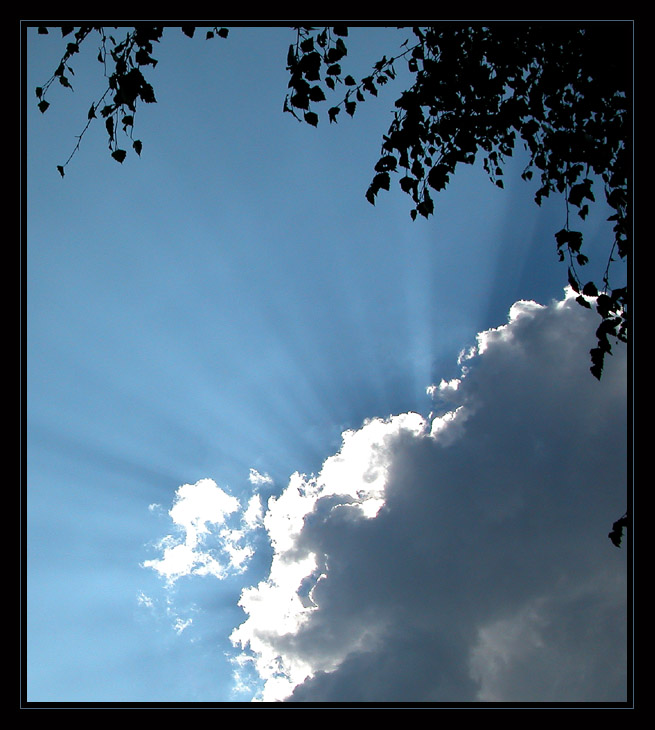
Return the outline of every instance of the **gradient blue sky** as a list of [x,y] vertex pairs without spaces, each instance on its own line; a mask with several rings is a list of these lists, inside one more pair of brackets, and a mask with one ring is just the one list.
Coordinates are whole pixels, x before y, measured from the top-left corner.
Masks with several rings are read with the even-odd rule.
[[[169,586],[147,563],[159,557],[158,541],[174,532],[169,514],[179,487],[210,479],[245,506],[254,493],[265,500],[286,494],[292,473],[319,474],[324,462],[342,447],[342,431],[361,429],[365,421],[414,411],[427,420],[436,407],[427,386],[461,376],[458,353],[475,343],[477,333],[506,324],[511,306],[522,298],[546,305],[563,299],[567,269],[557,261],[553,233],[563,226],[566,213],[561,199],[533,205],[534,189],[519,179],[520,161],[507,165],[504,190],[495,189],[479,166],[462,168],[436,200],[433,219],[410,221],[409,198],[394,185],[372,207],[364,198],[403,76],[338,124],[301,125],[281,110],[288,81],[284,62],[292,31],[274,27],[232,28],[228,39],[189,38],[170,27],[153,54],[160,64],[147,71],[159,103],[138,109],[134,136],[144,142],[141,158],[130,152],[122,166],[110,158],[101,120],[89,130],[62,180],[55,168],[70,155],[90,104],[104,91],[95,42],[74,60],[73,91],[53,86],[44,116],[37,109],[33,89],[48,80],[65,47],[58,30],[44,37],[27,28],[27,228],[26,232],[27,354],[27,700],[47,702],[233,702],[255,698],[266,680],[251,669],[248,688],[235,685],[231,632],[247,619],[238,602],[243,590],[266,580],[277,548],[263,527],[251,535],[253,554],[245,571],[224,577],[186,576]],[[611,609],[620,617],[626,554],[611,547],[605,533],[625,508],[625,397],[619,351],[607,387],[592,380],[583,357],[572,378],[593,381],[576,391],[616,417],[617,478],[589,530],[599,530],[597,563],[618,582]],[[343,65],[357,77],[409,36],[409,30],[352,28]],[[593,275],[604,269],[606,225],[598,214],[585,225]],[[619,638],[607,638],[606,662],[626,668]],[[622,700],[620,677],[597,700]],[[338,673],[332,672],[336,695],[317,694],[318,701],[338,701]],[[400,683],[391,701],[417,698]],[[597,464],[585,456],[586,480],[595,481]],[[544,447],[552,462],[548,468],[559,471],[561,453]],[[271,478],[258,485],[248,478],[252,469]],[[520,612],[495,612],[493,626]],[[373,687],[357,699],[380,699]],[[330,666],[346,667],[343,651]],[[311,682],[297,692],[311,700]],[[489,693],[489,681],[472,672]],[[333,628],[344,618],[336,611]]]

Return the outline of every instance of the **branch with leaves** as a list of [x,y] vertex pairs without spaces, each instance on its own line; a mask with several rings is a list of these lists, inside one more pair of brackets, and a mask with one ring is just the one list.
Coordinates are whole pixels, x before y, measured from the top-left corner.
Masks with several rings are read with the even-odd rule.
[[[156,103],[154,89],[144,76],[143,69],[148,66],[156,67],[158,61],[152,55],[154,48],[153,44],[160,42],[165,28],[158,26],[140,25],[127,30],[123,39],[117,40],[112,33],[107,35],[103,26],[86,26],[76,29],[72,26],[60,26],[61,34],[63,38],[73,33],[74,40],[67,43],[66,50],[55,72],[43,86],[36,88],[39,109],[44,114],[50,105],[45,96],[56,78],[62,86],[72,89],[70,78],[74,73],[71,63],[72,56],[80,52],[80,46],[94,31],[101,39],[97,59],[103,66],[103,72],[108,84],[102,95],[91,104],[87,116],[87,121],[71,154],[63,165],[58,165],[57,169],[63,178],[65,168],[79,149],[82,139],[98,112],[105,122],[111,157],[120,163],[124,161],[128,151],[118,145],[120,129],[129,140],[134,151],[140,156],[143,146],[141,140],[132,138],[138,101],[148,104]],[[206,40],[215,36],[226,38],[229,32],[227,28],[214,27],[206,30]],[[196,26],[180,26],[183,33],[191,38],[195,35]],[[42,26],[38,28],[38,34],[48,34],[48,27]]]
[[[349,88],[340,103],[327,109],[330,122],[336,122],[341,106],[352,116],[365,91],[375,97],[378,87],[395,78],[394,62],[403,57],[415,82],[398,97],[392,123],[383,138],[380,156],[365,198],[374,205],[380,190],[390,190],[391,174],[398,174],[399,187],[412,198],[411,218],[434,214],[433,194],[445,189],[459,164],[473,164],[481,154],[484,168],[493,183],[503,189],[503,165],[520,140],[531,157],[521,177],[528,182],[537,173],[541,181],[534,200],[538,205],[553,192],[564,196],[566,225],[555,234],[556,252],[561,261],[568,257],[568,282],[583,307],[595,306],[602,321],[596,332],[597,346],[590,351],[592,374],[600,380],[605,354],[611,354],[610,338],[627,343],[628,329],[628,288],[610,286],[609,271],[615,255],[624,260],[630,251],[628,200],[630,83],[628,25],[563,23],[513,24],[504,23],[464,25],[446,22],[437,27],[411,29],[416,41],[395,57],[383,57],[359,84],[351,75],[343,77],[339,60],[348,53],[342,38],[348,34],[344,27],[325,28],[312,35],[312,28],[298,28],[298,42],[290,47],[287,62],[293,91],[285,101],[285,109],[315,127],[320,119],[311,104],[327,99],[320,84],[323,67],[325,86],[333,92],[339,83]],[[571,206],[584,221],[595,198],[594,181],[603,185],[607,203],[613,210],[614,234],[602,282],[584,281],[580,272],[590,259],[582,252],[583,235],[568,223]]]
[[[520,142],[530,156],[521,178],[527,181],[537,176],[540,185],[533,198],[538,205],[553,192],[564,196],[566,217],[564,227],[555,233],[556,253],[561,261],[568,260],[568,282],[582,307],[595,307],[602,320],[596,332],[597,346],[590,351],[592,375],[601,378],[605,355],[612,353],[610,339],[627,343],[629,287],[610,285],[610,268],[616,256],[625,260],[631,251],[629,195],[630,153],[631,25],[626,22],[501,22],[464,24],[448,21],[434,27],[412,27],[413,41],[405,40],[395,55],[381,58],[360,81],[343,70],[349,28],[345,25],[318,28],[298,26],[286,57],[290,80],[282,111],[316,128],[320,122],[319,105],[338,92],[340,100],[327,106],[328,120],[335,124],[342,109],[351,117],[368,97],[377,97],[379,88],[396,79],[395,63],[405,61],[414,82],[397,97],[393,119],[385,135],[366,198],[374,206],[380,191],[390,189],[392,173],[412,200],[411,219],[434,215],[433,195],[445,189],[459,164],[473,164],[479,156],[493,184],[503,188],[503,166]],[[120,41],[100,27],[61,27],[62,37],[74,34],[53,76],[36,91],[42,113],[50,106],[45,97],[55,80],[70,88],[71,59],[94,31],[101,37],[98,59],[103,65],[107,88],[89,110],[87,122],[69,159],[57,168],[62,176],[92,120],[99,114],[105,121],[111,157],[122,163],[127,153],[118,143],[121,130],[139,155],[143,144],[132,136],[138,103],[155,103],[155,92],[144,76],[144,68],[158,63],[152,56],[154,44],[161,41],[164,27],[142,25],[128,29]],[[607,203],[612,209],[613,237],[602,282],[584,281],[581,272],[589,260],[583,250],[583,235],[570,224],[571,208],[584,220],[596,198],[594,186],[602,185]],[[205,38],[228,37],[227,27],[205,28]],[[180,26],[186,36],[194,37],[196,26]]]

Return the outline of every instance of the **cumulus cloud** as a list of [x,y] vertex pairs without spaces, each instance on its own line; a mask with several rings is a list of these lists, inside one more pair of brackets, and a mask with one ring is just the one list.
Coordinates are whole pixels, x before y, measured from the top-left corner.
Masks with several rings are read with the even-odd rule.
[[[318,475],[294,474],[280,495],[269,500],[263,523],[274,551],[268,578],[242,592],[240,604],[248,618],[231,635],[241,667],[250,662],[262,684],[258,700],[335,702],[618,701],[626,699],[626,552],[611,545],[606,532],[626,507],[626,357],[620,347],[608,360],[600,383],[589,374],[588,351],[594,344],[595,314],[582,308],[569,296],[545,307],[529,301],[513,305],[507,324],[480,334],[474,346],[460,356],[461,376],[428,389],[435,403],[429,417],[412,412],[366,422],[360,429],[344,432],[340,451],[327,459]],[[199,535],[198,521],[185,520],[187,534]]]
[[[176,529],[175,533],[165,536],[157,545],[163,556],[159,558],[145,561],[141,565],[155,570],[171,584],[184,575],[211,575],[222,580],[231,571],[241,572],[252,555],[252,547],[243,541],[248,530],[229,526],[227,522],[229,516],[240,511],[240,501],[222,489],[212,479],[203,479],[193,484],[184,484],[178,488],[174,503],[168,513]],[[245,512],[251,522],[257,520],[257,504]]]

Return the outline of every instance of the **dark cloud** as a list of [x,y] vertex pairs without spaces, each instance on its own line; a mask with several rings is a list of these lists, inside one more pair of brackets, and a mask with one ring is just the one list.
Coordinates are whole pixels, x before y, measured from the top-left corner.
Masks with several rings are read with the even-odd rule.
[[[293,524],[279,550],[269,579],[250,591],[242,604],[250,616],[233,637],[252,649],[266,687],[263,698],[323,702],[620,701],[626,699],[626,552],[615,548],[606,537],[612,523],[626,508],[626,353],[617,347],[600,384],[588,372],[588,350],[593,346],[595,317],[569,298],[546,307],[520,303],[513,307],[508,325],[480,336],[476,355],[463,361],[464,375],[456,386],[435,388],[437,412],[432,421],[413,414],[371,422],[345,436],[342,451],[328,460],[316,479],[295,477],[293,501],[287,495],[286,524]],[[280,615],[295,618],[281,630],[254,610],[257,598],[278,604]],[[384,503],[375,516],[365,516],[357,506],[382,484]],[[282,524],[282,502],[269,505],[269,526]],[[449,414],[439,431],[439,415]]]

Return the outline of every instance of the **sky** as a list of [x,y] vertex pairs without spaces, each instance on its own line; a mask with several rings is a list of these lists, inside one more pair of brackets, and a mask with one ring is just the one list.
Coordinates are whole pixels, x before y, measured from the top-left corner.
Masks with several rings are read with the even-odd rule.
[[[394,185],[371,206],[364,198],[405,73],[359,107],[354,117],[310,127],[281,112],[288,81],[284,61],[294,33],[283,27],[232,27],[228,39],[189,38],[168,27],[147,74],[158,103],[138,108],[134,129],[144,148],[120,164],[110,158],[102,122],[90,127],[62,179],[55,168],[69,158],[91,103],[104,92],[95,39],[74,61],[73,91],[53,85],[48,112],[40,114],[32,90],[49,79],[64,50],[61,34],[26,29],[25,300],[25,701],[32,703],[235,703],[456,703],[612,703],[628,701],[629,553],[612,545],[606,534],[627,507],[628,352],[617,345],[599,383],[588,371],[597,315],[574,302],[552,237],[566,219],[562,199],[533,204],[534,189],[520,179],[521,158],[506,165],[504,191],[491,185],[480,165],[463,167],[435,200],[434,218],[410,221],[410,199]],[[409,29],[351,28],[344,67],[359,77],[410,35]],[[584,225],[590,277],[603,275],[609,227],[601,204]]]

